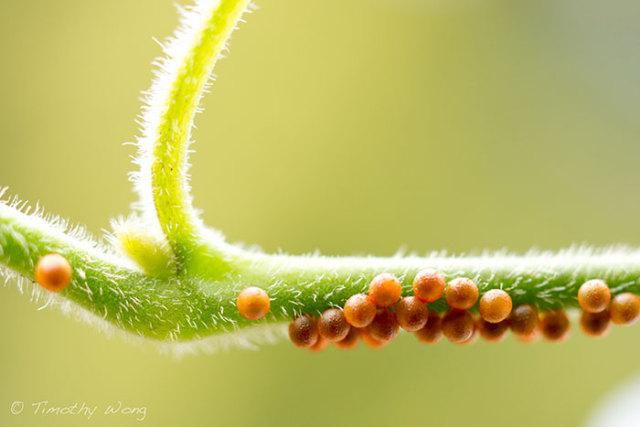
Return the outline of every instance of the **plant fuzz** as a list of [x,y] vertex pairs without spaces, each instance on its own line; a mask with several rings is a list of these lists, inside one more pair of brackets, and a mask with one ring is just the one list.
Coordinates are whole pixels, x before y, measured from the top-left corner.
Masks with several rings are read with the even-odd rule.
[[[103,329],[123,331],[127,336],[152,341],[180,353],[198,350],[213,351],[233,344],[251,348],[285,335],[288,322],[290,340],[297,346],[318,351],[333,343],[342,348],[353,348],[358,339],[373,348],[382,347],[398,334],[400,327],[415,334],[421,342],[435,343],[443,333],[452,342],[469,344],[480,337],[491,340],[502,338],[507,325],[516,338],[529,343],[541,335],[556,342],[565,337],[570,326],[564,312],[579,309],[591,314],[608,312],[612,325],[630,325],[640,317],[640,250],[618,247],[599,250],[578,247],[558,252],[531,252],[521,255],[499,253],[476,256],[450,256],[437,252],[426,256],[360,257],[334,257],[267,254],[228,243],[219,231],[206,227],[193,205],[189,184],[189,160],[194,119],[217,62],[225,51],[232,33],[251,6],[250,0],[195,0],[194,6],[183,8],[180,28],[163,46],[163,57],[157,61],[158,71],[145,100],[132,180],[138,197],[130,215],[113,221],[113,231],[99,242],[79,227],[70,227],[67,221],[31,208],[16,198],[5,197],[6,189],[0,189],[0,275],[19,284],[36,284],[34,294],[48,306],[57,306]],[[584,314],[581,327],[589,336],[605,334],[606,318]]]

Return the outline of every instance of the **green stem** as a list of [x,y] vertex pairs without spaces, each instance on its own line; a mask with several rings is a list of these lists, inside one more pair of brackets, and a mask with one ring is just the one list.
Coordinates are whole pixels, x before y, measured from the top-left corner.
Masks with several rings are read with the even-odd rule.
[[[604,279],[610,286],[614,295],[623,292],[640,293],[640,253],[621,249],[597,252],[584,250],[559,253],[518,256],[500,254],[477,257],[447,257],[436,255],[425,257],[393,258],[343,258],[267,255],[236,251],[231,257],[233,269],[218,280],[204,280],[192,276],[166,279],[153,279],[138,271],[125,260],[94,247],[90,243],[71,237],[37,217],[24,214],[4,204],[0,204],[0,263],[32,280],[35,264],[40,256],[54,251],[68,258],[74,268],[74,280],[60,295],[124,330],[156,340],[184,341],[235,331],[252,326],[285,322],[302,313],[318,314],[330,306],[342,306],[351,295],[365,291],[372,277],[383,271],[394,273],[401,279],[405,295],[410,295],[413,276],[420,268],[435,268],[445,273],[448,279],[465,275],[476,280],[482,293],[491,288],[501,288],[508,291],[516,304],[533,304],[542,309],[576,307],[577,288],[585,281],[594,278]],[[235,307],[235,300],[239,292],[248,285],[258,286],[266,290],[272,299],[272,308],[267,317],[259,322],[250,322],[241,317]],[[431,310],[444,311],[447,303],[441,300],[430,305]]]
[[[173,250],[180,270],[187,268],[193,252],[202,252],[201,231],[203,227],[192,206],[187,175],[189,165],[188,158],[193,120],[199,103],[213,69],[231,34],[251,0],[221,0],[217,7],[207,7],[207,2],[201,2],[198,6],[201,10],[194,12],[194,19],[187,21],[187,28],[183,29],[184,35],[173,43],[169,50],[178,50],[162,66],[168,69],[169,76],[165,76],[171,83],[168,88],[163,88],[166,95],[162,101],[163,108],[150,110],[159,114],[159,118],[148,117],[147,121],[158,125],[150,132],[155,134],[155,143],[151,168],[151,182],[154,204],[160,226]],[[210,255],[209,261],[218,264],[219,269],[223,267],[224,261],[218,248],[210,246],[204,252]]]
[[[156,340],[185,341],[237,331],[253,326],[283,323],[302,313],[318,314],[330,306],[342,306],[351,295],[365,291],[370,280],[381,272],[391,272],[401,279],[405,296],[411,294],[411,280],[419,269],[430,267],[443,272],[448,279],[464,276],[474,279],[482,292],[497,287],[509,292],[515,304],[532,304],[542,309],[575,307],[578,287],[586,280],[600,278],[608,283],[614,295],[625,291],[640,293],[640,251],[624,249],[602,251],[572,250],[556,254],[494,255],[459,257],[433,255],[425,257],[347,258],[271,255],[248,252],[226,243],[217,232],[205,228],[192,208],[187,176],[190,135],[194,114],[213,67],[233,29],[248,5],[249,0],[199,0],[196,7],[186,15],[187,26],[168,48],[169,57],[162,65],[163,71],[153,87],[145,117],[144,135],[140,141],[139,171],[135,177],[143,214],[139,227],[124,237],[131,260],[116,254],[37,216],[24,213],[0,201],[0,265],[33,281],[35,265],[41,256],[55,251],[70,260],[74,273],[72,283],[59,294],[94,316],[129,332]],[[266,290],[272,300],[270,313],[262,321],[250,322],[240,316],[235,306],[238,293],[247,286],[257,286]],[[447,310],[446,302],[441,300],[429,305],[435,311]],[[164,239],[171,246],[173,256],[165,256]]]

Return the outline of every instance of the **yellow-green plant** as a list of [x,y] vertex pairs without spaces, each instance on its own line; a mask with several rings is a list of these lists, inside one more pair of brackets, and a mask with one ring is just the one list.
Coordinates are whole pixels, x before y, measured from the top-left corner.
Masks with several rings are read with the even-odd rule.
[[[130,217],[114,221],[114,234],[107,236],[106,244],[96,242],[80,229],[69,227],[66,221],[45,215],[38,209],[32,212],[16,199],[4,199],[0,204],[0,262],[6,278],[33,281],[35,264],[41,256],[55,251],[67,258],[75,270],[71,284],[59,294],[45,294],[49,302],[75,308],[84,318],[116,327],[138,336],[169,343],[205,342],[209,337],[264,337],[300,313],[319,313],[331,306],[342,306],[351,295],[364,291],[372,277],[383,271],[393,273],[402,281],[404,294],[410,293],[411,281],[418,270],[428,267],[442,271],[447,277],[466,276],[475,280],[482,293],[492,288],[500,288],[509,292],[515,304],[530,303],[542,309],[577,307],[577,289],[585,281],[596,277],[607,281],[614,295],[626,291],[640,293],[640,251],[624,248],[597,250],[578,248],[555,253],[532,252],[521,256],[501,253],[457,257],[436,253],[423,257],[416,256],[383,258],[271,255],[243,249],[226,242],[220,233],[203,225],[192,205],[188,179],[188,158],[193,120],[215,64],[233,31],[251,5],[249,0],[197,0],[194,6],[182,10],[182,26],[164,47],[165,57],[159,61],[157,76],[149,92],[143,114],[142,134],[138,141],[137,170],[132,176],[139,198]],[[238,293],[247,286],[258,286],[267,291],[271,299],[271,310],[265,319],[253,323],[240,316],[234,304]],[[440,312],[447,309],[445,301],[437,301],[429,307]]]

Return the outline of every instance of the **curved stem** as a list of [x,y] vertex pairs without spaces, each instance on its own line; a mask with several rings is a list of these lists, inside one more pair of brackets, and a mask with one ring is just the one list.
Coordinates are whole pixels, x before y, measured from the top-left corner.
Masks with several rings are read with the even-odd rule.
[[[607,281],[614,295],[623,292],[640,293],[640,252],[621,249],[603,251],[571,250],[554,254],[546,253],[521,256],[498,254],[475,257],[450,257],[437,254],[425,257],[361,258],[357,257],[337,258],[254,254],[238,251],[229,255],[233,268],[217,279],[204,280],[190,275],[177,278],[153,279],[138,271],[127,262],[83,240],[73,238],[40,218],[22,213],[0,202],[0,263],[32,280],[34,266],[40,256],[55,251],[68,258],[74,269],[74,280],[60,295],[99,317],[127,331],[156,340],[183,341],[232,332],[257,325],[285,322],[302,312],[316,314],[332,306],[342,306],[351,295],[365,291],[372,277],[383,271],[394,273],[401,279],[405,296],[411,294],[411,282],[417,270],[427,267],[438,269],[449,278],[464,276],[472,278],[478,283],[481,293],[493,288],[502,288],[508,291],[515,304],[531,303],[542,309],[576,307],[577,288],[586,280],[600,278]],[[272,300],[271,311],[265,319],[258,322],[250,322],[240,316],[234,304],[238,293],[249,285],[258,286],[266,290]],[[440,300],[430,305],[430,309],[441,312],[447,309],[446,302]]]
[[[248,252],[228,244],[215,232],[204,227],[191,206],[187,174],[191,126],[198,104],[214,65],[233,29],[248,6],[249,0],[198,0],[194,9],[185,13],[185,26],[167,48],[168,59],[161,63],[162,71],[153,86],[145,116],[144,136],[140,141],[139,171],[135,176],[144,215],[143,230],[127,235],[128,247],[141,267],[156,265],[169,258],[172,266],[156,276],[145,273],[132,262],[69,231],[59,223],[47,221],[36,215],[28,215],[0,201],[0,264],[32,281],[37,260],[46,253],[57,252],[66,257],[75,271],[71,284],[58,295],[91,313],[93,319],[102,319],[127,331],[156,340],[184,341],[240,330],[254,325],[284,322],[301,313],[318,313],[332,306],[342,306],[351,295],[365,291],[371,278],[385,270],[400,277],[405,295],[410,294],[413,276],[421,268],[435,268],[450,278],[464,276],[475,279],[482,293],[494,287],[507,290],[516,304],[530,303],[542,309],[575,307],[578,287],[586,280],[597,278],[607,281],[614,295],[626,291],[640,293],[640,251],[624,249],[602,251],[570,250],[558,253],[529,254],[522,256],[496,254],[474,257],[453,257],[436,254],[425,257],[393,257],[389,258],[357,257],[338,258],[307,256],[268,255]],[[250,322],[240,316],[235,306],[238,293],[248,286],[257,286],[266,290],[272,300],[270,313],[260,322]],[[173,258],[156,249],[157,227],[171,246]],[[446,311],[447,304],[442,299],[429,306],[436,311]]]
[[[250,2],[249,0],[220,0],[219,2],[199,1],[193,10],[187,11],[184,28],[178,32],[176,38],[166,49],[168,57],[161,65],[162,73],[152,89],[153,102],[163,108],[151,108],[146,118],[147,126],[153,128],[146,131],[154,140],[151,168],[151,183],[153,202],[159,224],[176,257],[179,270],[183,270],[188,262],[191,253],[201,246],[200,237],[202,225],[192,206],[187,175],[189,149],[192,125],[198,104],[217,60],[226,46],[227,41]],[[221,255],[216,247],[207,252],[214,263],[221,264]]]

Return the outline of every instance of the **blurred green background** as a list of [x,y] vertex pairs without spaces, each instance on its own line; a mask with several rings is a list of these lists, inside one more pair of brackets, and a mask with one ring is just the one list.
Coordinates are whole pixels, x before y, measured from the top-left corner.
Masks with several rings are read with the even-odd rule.
[[[206,113],[198,117],[193,175],[195,199],[207,222],[225,232],[229,240],[257,244],[269,251],[391,255],[400,248],[423,253],[435,249],[464,252],[492,249],[562,248],[574,243],[640,245],[638,184],[640,81],[640,3],[632,1],[608,2],[568,0],[521,2],[486,0],[370,0],[307,2],[288,0],[262,0],[232,41],[230,55],[217,68],[218,81],[205,101]],[[176,361],[150,347],[108,337],[53,310],[40,310],[10,284],[1,290],[0,307],[0,426],[145,425],[229,425],[320,426],[373,425],[582,426],[608,391],[639,373],[638,345],[640,327],[616,330],[603,341],[588,340],[575,329],[571,339],[563,345],[504,343],[459,347],[444,343],[428,347],[405,335],[385,349],[313,354],[292,349],[286,341],[257,351],[238,350]],[[126,177],[133,148],[121,146],[137,134],[138,93],[149,85],[151,61],[160,51],[150,37],[165,38],[178,22],[172,0],[25,0],[0,2],[0,184],[100,234],[111,216],[126,213],[134,197]],[[148,407],[145,421],[138,422],[131,416],[35,416],[30,405],[44,399],[57,406],[79,402],[104,409],[110,403]],[[25,401],[25,413],[12,417],[10,407],[13,401]]]

